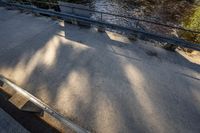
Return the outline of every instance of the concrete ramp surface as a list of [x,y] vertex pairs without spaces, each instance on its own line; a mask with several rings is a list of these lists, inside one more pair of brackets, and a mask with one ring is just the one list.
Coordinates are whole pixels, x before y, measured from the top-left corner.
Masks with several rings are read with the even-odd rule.
[[200,129],[200,65],[196,62],[192,62],[182,51],[170,52],[158,47],[154,47],[152,43],[139,40],[132,41],[125,37],[111,32],[99,33],[94,29],[88,29],[73,25],[67,24],[61,21],[54,21],[49,18],[43,17],[36,17],[31,14],[21,13],[17,11],[9,11],[0,7],[0,73],[42,100],[68,118],[82,127],[92,132],[105,133],[131,132],[142,133],[175,133],[179,132],[184,133],[199,133]]

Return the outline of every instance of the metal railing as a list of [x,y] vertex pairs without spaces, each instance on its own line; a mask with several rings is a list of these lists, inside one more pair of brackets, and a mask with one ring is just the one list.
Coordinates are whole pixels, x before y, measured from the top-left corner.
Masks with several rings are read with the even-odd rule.
[[[47,2],[41,1],[37,1],[27,0],[30,2],[22,2],[24,1],[20,2],[14,1],[12,0],[12,2],[14,2],[15,4],[15,2],[19,3],[23,5],[33,5],[33,3],[37,3],[51,5],[50,7],[55,6],[61,6],[69,8],[73,9],[71,10],[77,9],[90,12],[94,14],[95,13],[100,14],[101,18],[100,16],[100,21],[103,21],[103,16],[105,15],[109,15],[115,17],[123,18],[133,20],[139,22],[143,22],[157,25],[169,28],[173,28],[175,29],[184,31],[194,33],[200,34],[200,31],[191,30],[183,28],[183,27],[171,25],[169,24],[165,24],[160,22],[156,22],[151,20],[139,19],[141,18],[127,16],[123,15],[116,14],[105,12],[93,10],[85,8],[78,7],[74,7],[69,5],[61,5],[57,3]],[[147,17],[150,19],[153,17]]]
[[[48,2],[40,1],[36,1],[28,0],[28,2],[18,1],[18,4],[19,3],[25,5],[29,5],[27,4],[32,5],[34,3],[46,4],[50,6],[48,7],[57,6],[61,6],[69,8],[73,9],[71,10],[77,9],[90,12],[94,14],[95,13],[100,14],[101,18],[100,20],[103,21],[103,19],[102,19],[104,15],[108,15],[116,17],[128,19],[133,20],[140,22],[150,23],[153,24],[165,27],[172,28],[188,32],[196,33],[200,34],[200,31],[191,30],[183,28],[183,27],[171,25],[169,24],[165,24],[160,22],[156,22],[151,20],[141,19],[136,17],[132,17],[123,15],[116,14],[105,12],[93,10],[85,8],[78,7],[74,7],[69,5],[61,5],[57,3]],[[147,17],[150,19],[152,18],[153,19],[157,19],[159,18]],[[11,2],[17,2],[16,0]]]
[[3,87],[4,85],[5,84],[15,91],[28,99],[35,105],[52,116],[64,124],[69,127],[73,130],[78,133],[88,133],[90,132],[82,128],[76,124],[74,123],[70,120],[60,114],[54,110],[48,105],[28,92],[24,89],[18,86],[17,85],[6,78],[4,76],[0,75],[0,87]]
[[[88,9],[76,7],[65,5],[61,5],[56,3],[52,3],[39,1],[33,1],[29,0],[26,2],[19,2],[11,0],[13,1],[11,2],[3,3],[9,6],[10,6],[22,9],[29,10],[33,12],[45,14],[45,15],[56,16],[60,18],[65,20],[74,19],[81,22],[86,22],[93,25],[112,29],[121,31],[127,33],[132,33],[136,34],[140,37],[144,38],[148,38],[163,43],[167,43],[200,51],[200,44],[197,44],[190,42],[179,36],[172,34],[172,31],[178,32],[182,34],[188,33],[196,35],[200,34],[200,32],[198,31],[189,30],[182,27],[164,24],[150,20],[146,20],[133,17],[131,17],[115,14],[104,12],[96,11]],[[56,7],[63,6],[72,10],[72,12],[70,13],[65,13],[57,11],[39,8],[34,5],[33,4],[33,3],[42,4],[46,4],[50,6],[48,7],[58,6]],[[117,23],[110,22],[103,19],[103,18],[108,15],[112,17],[116,17],[120,20],[121,19],[125,19],[128,23],[133,24],[130,26]],[[90,18],[82,16],[79,15],[74,13],[73,11],[78,9],[79,10],[81,10],[91,12],[91,14],[98,16],[101,16],[99,20],[98,17],[94,18]]]

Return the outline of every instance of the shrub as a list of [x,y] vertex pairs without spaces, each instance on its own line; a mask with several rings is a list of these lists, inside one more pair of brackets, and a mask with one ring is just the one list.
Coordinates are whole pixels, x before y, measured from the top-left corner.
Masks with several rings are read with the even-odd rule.
[[[191,17],[186,17],[182,23],[185,28],[188,29],[200,32],[200,6],[196,6],[198,7],[195,7],[190,16]],[[188,33],[183,33],[183,37],[188,40],[193,42],[196,43],[200,44],[200,34],[195,34],[187,32]]]

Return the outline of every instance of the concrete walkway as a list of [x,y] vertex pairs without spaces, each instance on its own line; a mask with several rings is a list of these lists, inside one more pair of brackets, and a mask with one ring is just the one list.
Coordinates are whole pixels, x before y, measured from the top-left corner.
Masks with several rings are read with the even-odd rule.
[[93,132],[104,133],[130,132],[143,133],[145,132],[150,133],[199,133],[200,129],[200,65],[196,63],[191,62],[179,53],[169,52],[160,48],[152,46],[153,44],[139,40],[132,42],[125,37],[109,32],[103,33],[99,33],[94,29],[87,29],[80,27],[66,24],[43,17],[35,17],[30,14],[23,14],[16,11],[10,11],[0,8],[0,73],[2,74],[41,99],[50,105],[55,109],[81,126]]

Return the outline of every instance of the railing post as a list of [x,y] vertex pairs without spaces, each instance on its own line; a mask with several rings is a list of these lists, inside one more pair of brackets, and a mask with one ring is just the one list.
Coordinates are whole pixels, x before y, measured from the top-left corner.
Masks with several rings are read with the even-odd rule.
[[32,8],[32,1],[30,0],[28,0],[29,3]]
[[103,20],[103,16],[101,11],[101,23]]
[[72,11],[72,14],[74,14],[74,7],[71,7]]
[[51,9],[51,2],[52,1],[48,0],[49,1],[48,6],[49,9]]
[[[77,20],[73,18],[72,20],[71,18],[71,23],[76,25],[77,24]],[[70,7],[72,10],[72,14],[75,14],[74,9],[74,7]]]
[[139,22],[137,19],[135,26],[137,27],[135,28],[138,28]]

